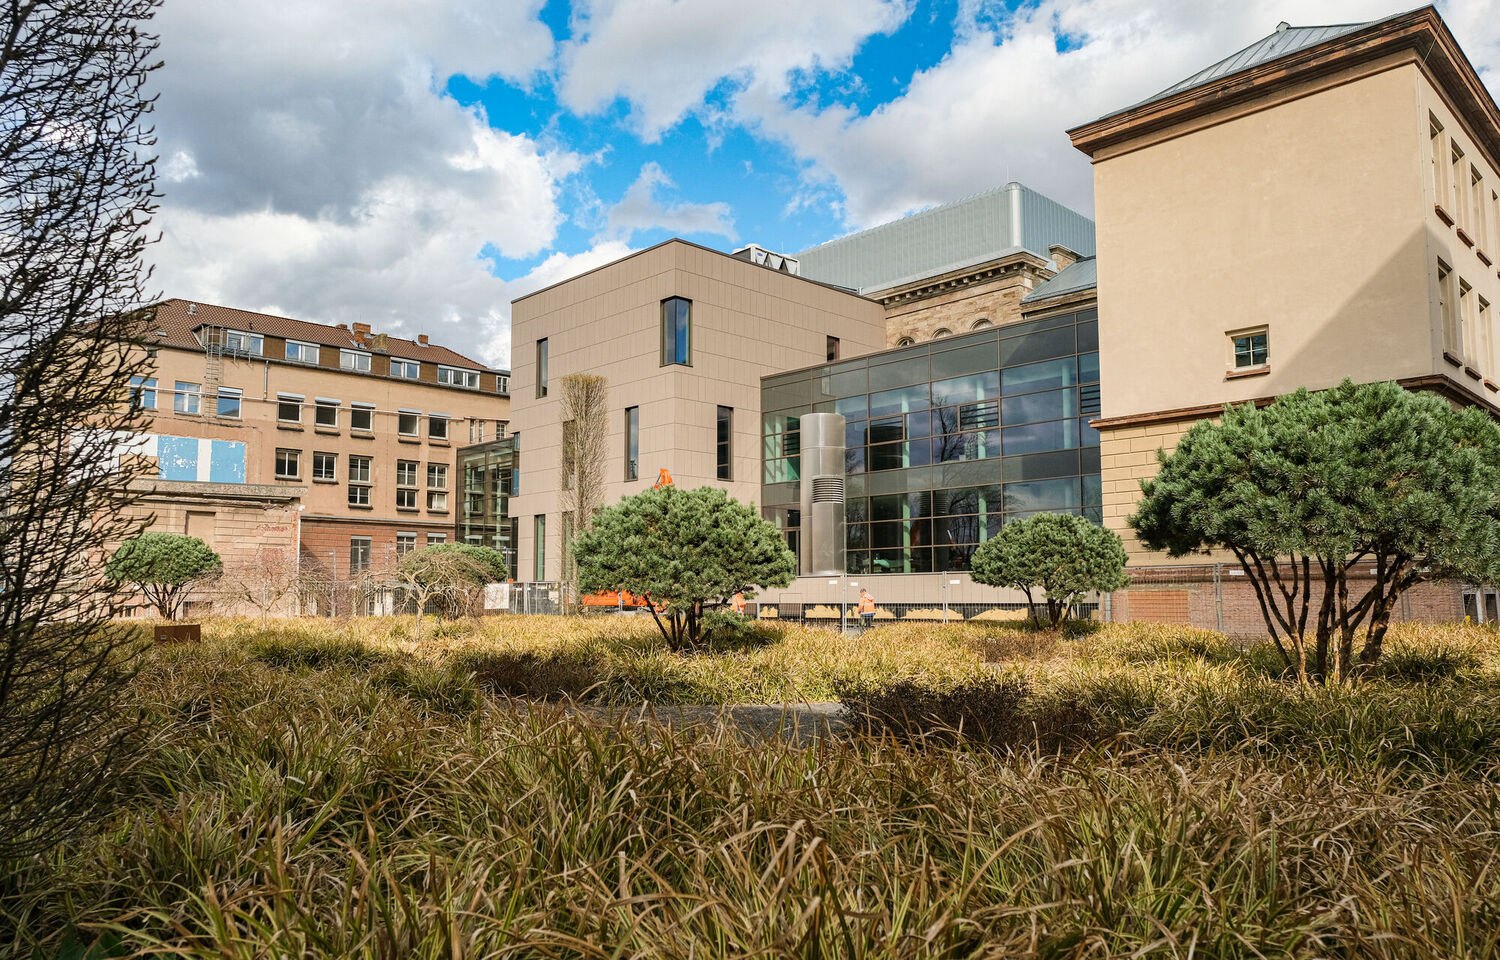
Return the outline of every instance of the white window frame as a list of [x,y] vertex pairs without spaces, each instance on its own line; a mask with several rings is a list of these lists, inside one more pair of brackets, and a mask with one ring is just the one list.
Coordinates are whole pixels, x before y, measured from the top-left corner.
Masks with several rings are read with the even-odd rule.
[[[337,481],[337,468],[338,454],[334,452],[322,451],[314,451],[312,455],[312,468],[311,479],[318,481]],[[320,458],[325,458],[331,465],[327,476],[322,475],[319,468]]]
[[427,535],[427,546],[429,546],[447,543],[447,533],[429,532]]
[[[299,480],[301,476],[300,468],[301,462],[301,450],[289,448],[276,448],[273,462],[275,478],[279,480]],[[295,468],[295,472],[287,472],[282,469],[283,455],[289,455],[289,460]]]
[[[350,431],[367,432],[373,432],[374,426],[375,404],[352,402],[350,406]],[[368,417],[370,422],[368,427],[357,426],[354,422],[356,413],[364,412]]]
[[427,487],[432,490],[447,490],[448,468],[447,464],[428,462],[427,467]]
[[[283,393],[277,392],[277,421],[281,423],[301,423],[301,415],[303,406],[305,402],[305,396],[300,394]],[[292,403],[296,405],[297,414],[296,418],[287,418],[283,416],[282,404]]]
[[[215,404],[215,416],[224,419],[242,419],[243,411],[243,391],[238,388],[220,386],[216,391]],[[225,413],[221,406],[221,400],[231,397],[235,402],[234,414]]]
[[369,373],[371,369],[371,363],[372,353],[344,348],[340,348],[340,370],[364,373]]
[[[421,433],[421,420],[422,416],[421,411],[403,408],[398,410],[397,429],[398,427],[398,436],[407,437],[420,437]],[[414,425],[412,430],[408,432],[402,427],[402,419],[407,416],[414,417]]]
[[414,532],[398,531],[395,536],[395,551],[398,558],[417,549],[417,534]]
[[174,395],[173,412],[179,414],[196,416],[201,415],[201,384],[187,381],[174,381],[173,397]]
[[[320,360],[320,345],[307,342],[288,339],[285,343],[285,359],[291,362],[302,363],[316,366]],[[295,347],[298,356],[292,355]]]
[[[1267,325],[1230,331],[1225,334],[1228,347],[1228,369],[1234,372],[1257,371],[1269,368],[1269,330]],[[1263,362],[1239,365],[1236,344],[1237,339],[1254,337],[1259,335],[1264,335],[1266,339],[1266,358]]]
[[466,389],[480,390],[480,371],[444,365],[439,364],[437,368],[437,381],[441,384],[456,386]]
[[[390,362],[390,375],[397,378],[412,380],[420,379],[420,361],[391,357]],[[406,372],[409,366],[410,372]]]
[[[428,431],[427,435],[430,440],[443,441],[450,441],[450,433],[449,429],[452,418],[443,413],[429,413],[427,417],[428,421]],[[434,433],[433,428],[438,421],[443,424],[441,435]]]
[[[335,399],[316,397],[314,407],[314,426],[325,428],[339,428],[339,410],[341,402]],[[322,412],[332,410],[333,418],[332,423],[324,423],[321,419]]]
[[[262,335],[236,329],[226,328],[223,335],[223,346],[224,352],[234,355],[257,356],[263,356],[264,348],[264,339]],[[237,345],[231,343],[231,338],[237,338]]]
[[133,376],[130,380],[130,402],[133,408],[143,410],[156,410],[157,404],[157,379],[153,377]]

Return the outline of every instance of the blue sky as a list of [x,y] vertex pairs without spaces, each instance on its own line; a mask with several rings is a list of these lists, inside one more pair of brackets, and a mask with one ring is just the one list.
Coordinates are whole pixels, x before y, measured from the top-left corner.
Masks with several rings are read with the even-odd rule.
[[[400,0],[168,0],[158,20],[164,60],[157,113],[163,190],[156,281],[162,293],[326,322],[366,321],[400,336],[421,333],[492,363],[508,363],[510,301],[519,295],[675,235],[726,250],[751,242],[787,252],[1017,179],[1089,215],[1092,211],[1090,167],[1069,145],[1064,130],[1150,94],[1270,32],[1281,18],[1297,24],[1357,22],[1394,13],[1408,5],[1388,0],[827,0]],[[1492,89],[1500,51],[1500,0],[1455,0],[1439,8]]]

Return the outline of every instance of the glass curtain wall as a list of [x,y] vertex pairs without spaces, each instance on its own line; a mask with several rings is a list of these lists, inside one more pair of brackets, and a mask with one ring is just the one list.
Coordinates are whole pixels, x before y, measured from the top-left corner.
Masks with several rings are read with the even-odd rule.
[[516,491],[515,455],[511,437],[461,449],[458,454],[459,469],[462,477],[462,502],[457,523],[457,535],[460,542],[497,549],[505,555],[506,563],[512,577],[516,577],[516,520],[509,515],[509,499]]
[[847,417],[846,462],[848,572],[911,573],[967,569],[975,548],[1010,520],[1042,512],[1072,512],[1102,522],[1099,437],[1087,421],[1099,415],[1097,311],[1091,308],[762,379],[762,500],[765,516],[780,527],[794,550],[799,532],[800,416],[811,412],[837,412]]

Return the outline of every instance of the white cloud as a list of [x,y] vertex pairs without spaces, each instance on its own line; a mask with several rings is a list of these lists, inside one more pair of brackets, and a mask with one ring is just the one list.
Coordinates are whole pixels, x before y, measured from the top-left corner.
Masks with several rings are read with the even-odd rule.
[[788,78],[800,71],[829,71],[845,67],[868,36],[894,30],[910,12],[905,0],[844,0],[836,3],[776,0],[591,0],[575,15],[574,39],[561,50],[560,100],[577,114],[597,113],[621,99],[630,103],[634,127],[650,142],[689,113],[702,111],[705,99],[727,78],[735,88],[766,87],[772,97],[786,93]]
[[711,234],[721,236],[733,242],[736,238],[732,215],[728,204],[723,202],[700,203],[670,202],[661,196],[664,190],[674,186],[673,181],[656,162],[648,162],[643,166],[637,179],[628,189],[620,201],[608,213],[605,236],[628,240],[636,231],[657,228],[680,234]]
[[[955,199],[1015,179],[1086,212],[1093,206],[1088,159],[1071,148],[1065,130],[1146,97],[1262,37],[1287,15],[1280,0],[1201,3],[1190,0],[1044,0],[1016,11],[989,11],[983,3],[966,3],[952,49],[940,63],[914,77],[903,95],[862,116],[845,107],[797,107],[771,89],[747,88],[735,101],[741,120],[788,144],[805,164],[809,188],[835,185],[844,202],[829,206],[853,227],[869,226],[935,203]],[[1494,0],[1470,0],[1445,5],[1444,13],[1466,51],[1482,68],[1500,58],[1500,21]],[[1293,18],[1301,24],[1357,22],[1391,14],[1390,0],[1318,0],[1300,3]],[[1059,52],[1058,34],[1069,37],[1073,48]]]
[[251,5],[177,0],[167,3],[155,25],[162,35],[161,96],[155,118],[164,160],[156,282],[168,294],[331,322],[365,320],[401,336],[426,331],[438,341],[498,362],[497,342],[507,338],[510,290],[478,255],[488,246],[506,257],[531,257],[551,244],[561,221],[558,182],[579,169],[579,157],[491,127],[482,113],[464,109],[441,90],[441,79],[454,73],[526,83],[551,65],[551,34],[537,19],[540,0],[495,5],[479,0],[372,0],[355,11],[337,0],[272,0]]

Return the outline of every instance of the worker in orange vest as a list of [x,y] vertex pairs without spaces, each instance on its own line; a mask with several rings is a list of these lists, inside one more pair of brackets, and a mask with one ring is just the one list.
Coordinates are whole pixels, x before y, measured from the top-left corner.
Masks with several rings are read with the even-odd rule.
[[857,608],[861,621],[863,629],[869,629],[875,614],[875,600],[867,588],[862,588]]
[[736,614],[742,616],[745,614],[745,609],[746,605],[744,596],[742,592],[736,592],[733,596],[732,600],[733,608]]

